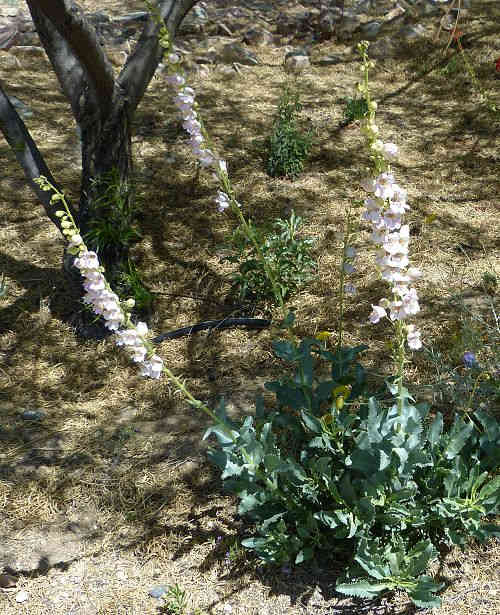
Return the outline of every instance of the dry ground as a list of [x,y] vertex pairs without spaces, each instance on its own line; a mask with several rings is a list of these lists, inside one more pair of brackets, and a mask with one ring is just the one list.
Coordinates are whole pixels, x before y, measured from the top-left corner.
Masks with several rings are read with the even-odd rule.
[[[199,442],[208,421],[193,412],[167,381],[143,381],[112,341],[81,341],[67,322],[61,265],[62,242],[27,186],[12,153],[2,139],[0,190],[0,271],[5,273],[9,292],[0,302],[0,546],[15,553],[21,573],[16,591],[0,591],[0,612],[8,614],[144,615],[168,611],[147,593],[153,586],[179,583],[188,595],[189,611],[246,613],[412,613],[403,595],[375,605],[354,605],[333,595],[334,570],[265,572],[232,548],[229,563],[225,555],[244,527],[235,517],[235,501],[221,494],[219,477],[204,459],[204,445]],[[420,325],[426,346],[444,351],[455,343],[463,304],[490,320],[493,298],[485,293],[480,281],[484,272],[499,272],[499,120],[487,112],[462,69],[451,74],[429,69],[442,58],[437,47],[426,44],[376,66],[372,82],[383,139],[399,143],[403,154],[394,171],[409,193],[413,263],[422,269]],[[263,170],[262,149],[285,77],[280,46],[257,49],[263,64],[227,79],[217,67],[192,78],[206,122],[221,155],[226,157],[239,199],[257,222],[288,214],[293,207],[305,220],[304,234],[315,238],[320,275],[288,303],[296,310],[299,334],[335,329],[339,249],[334,237],[342,225],[346,206],[362,196],[357,184],[368,162],[356,126],[342,127],[344,97],[353,95],[360,68],[354,54],[343,46],[325,42],[313,49],[313,56],[345,52],[346,61],[338,66],[314,66],[297,79],[306,116],[317,134],[313,155],[303,176],[295,182],[269,179]],[[234,226],[233,218],[215,213],[215,184],[208,174],[196,179],[195,164],[173,113],[165,83],[154,79],[137,114],[134,147],[140,194],[145,199],[140,221],[143,238],[133,252],[148,287],[158,293],[150,326],[157,333],[228,314],[229,268],[220,245]],[[160,354],[176,373],[183,376],[194,394],[210,402],[224,394],[236,414],[249,411],[256,390],[283,370],[270,352],[271,332],[235,331],[198,335],[161,344]],[[79,191],[79,161],[72,117],[46,61],[37,58],[19,70],[0,69],[8,91],[35,110],[27,124],[56,178],[75,202]],[[439,613],[493,614],[500,612],[499,546],[492,544],[449,556],[439,573],[449,582]],[[368,363],[375,372],[388,373],[385,327],[365,325],[370,307],[384,292],[375,272],[366,231],[357,239],[361,260],[355,281],[361,293],[346,311],[348,343],[369,342]],[[500,54],[498,33],[483,34],[500,19],[498,4],[484,0],[466,26],[477,35],[469,52],[483,87],[500,104],[493,62]],[[435,377],[421,354],[407,372],[411,389],[426,392]],[[98,7],[117,14],[142,8],[141,2],[102,2]],[[23,409],[41,409],[47,415],[38,425],[20,419]],[[18,605],[14,598],[19,588],[28,591],[29,601]]]

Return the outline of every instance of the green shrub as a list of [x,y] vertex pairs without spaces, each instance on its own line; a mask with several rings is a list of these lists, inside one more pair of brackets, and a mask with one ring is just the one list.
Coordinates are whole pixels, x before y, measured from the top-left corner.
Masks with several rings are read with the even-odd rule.
[[272,273],[283,301],[313,277],[316,265],[311,253],[313,240],[305,238],[297,238],[303,220],[293,212],[288,220],[276,219],[273,225],[273,230],[267,232],[259,229],[252,225],[252,230],[260,247],[263,260],[258,256],[256,247],[239,228],[233,233],[232,242],[239,255],[230,259],[234,262],[240,262],[238,273],[233,276],[234,287],[237,291],[241,300],[250,300],[257,301],[275,298],[273,286],[264,266],[265,261]]
[[268,141],[268,149],[267,172],[272,177],[278,177],[295,178],[301,173],[304,167],[304,163],[308,156],[312,145],[312,132],[302,132],[297,125],[297,115],[302,109],[298,94],[286,86],[280,99],[277,116],[274,123],[272,133]]
[[[227,418],[223,401],[216,412],[221,421],[205,433],[216,435],[219,447],[211,450],[210,459],[220,468],[225,488],[240,498],[239,512],[255,523],[255,535],[241,542],[263,560],[272,564],[301,563],[313,558],[345,561],[345,576],[337,582],[336,590],[350,595],[371,598],[393,589],[405,590],[417,606],[430,608],[440,604],[436,593],[444,586],[425,574],[428,566],[443,545],[465,545],[469,536],[482,541],[500,530],[484,518],[498,513],[500,506],[500,476],[493,477],[498,471],[500,456],[500,425],[482,410],[464,418],[458,415],[448,422],[440,412],[430,417],[428,404],[416,404],[404,388],[399,403],[388,403],[367,394],[366,374],[358,359],[367,346],[327,351],[321,341],[308,337],[298,344],[287,341],[274,342],[276,356],[295,365],[293,377],[265,384],[276,396],[276,405],[271,412],[265,408],[262,398],[257,399],[256,414],[236,423]],[[395,395],[398,388],[389,384],[390,394]]]

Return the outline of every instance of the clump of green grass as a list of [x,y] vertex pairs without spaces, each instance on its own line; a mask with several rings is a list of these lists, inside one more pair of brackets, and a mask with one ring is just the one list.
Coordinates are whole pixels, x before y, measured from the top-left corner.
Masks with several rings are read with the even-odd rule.
[[297,116],[302,109],[298,93],[293,91],[288,85],[283,91],[279,103],[277,115],[273,126],[273,130],[268,142],[268,149],[267,172],[272,177],[285,177],[291,179],[295,178],[301,173],[312,146],[312,131],[304,132],[299,128]]

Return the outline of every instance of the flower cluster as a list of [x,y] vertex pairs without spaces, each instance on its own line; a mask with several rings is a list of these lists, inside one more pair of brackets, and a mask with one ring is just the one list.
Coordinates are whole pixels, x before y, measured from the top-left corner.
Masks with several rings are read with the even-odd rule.
[[[379,130],[375,123],[376,103],[369,98],[367,71],[373,64],[366,59],[366,48],[364,48],[365,70],[365,82],[357,86],[367,99],[369,113],[362,121],[361,129],[369,144],[371,157],[374,162],[376,177],[366,177],[361,183],[362,188],[370,194],[364,201],[365,207],[363,218],[371,225],[372,231],[370,238],[377,248],[376,261],[383,279],[391,285],[392,299],[382,299],[378,305],[372,305],[373,309],[369,318],[370,322],[377,323],[380,319],[388,316],[392,322],[403,321],[418,313],[420,309],[417,292],[411,284],[421,276],[419,269],[409,266],[408,250],[410,233],[409,226],[403,223],[404,214],[409,209],[406,190],[399,186],[390,170],[390,162],[395,161],[398,155],[398,147],[392,143],[385,143],[378,138]],[[406,339],[409,347],[413,349],[421,349],[420,331],[413,325],[406,324]]]
[[64,195],[53,186],[43,176],[35,180],[43,190],[55,190],[51,198],[51,205],[61,201],[67,211],[59,210],[54,213],[61,221],[62,231],[69,241],[68,252],[76,256],[73,263],[84,279],[83,286],[85,290],[83,302],[90,306],[96,314],[103,317],[105,326],[111,331],[116,332],[115,340],[118,346],[123,346],[134,361],[139,364],[141,375],[157,379],[163,371],[163,361],[158,355],[154,354],[151,344],[147,340],[148,328],[145,323],[140,322],[135,325],[131,322],[129,310],[134,306],[135,302],[131,297],[122,305],[118,296],[111,289],[104,275],[104,269],[100,264],[97,254],[87,248],[68,209]]
[[[173,67],[166,78],[167,83],[175,89],[176,93],[173,100],[180,113],[183,120],[182,126],[190,134],[190,145],[192,150],[202,167],[210,167],[214,169],[216,178],[221,182],[222,186],[226,189],[227,179],[227,165],[225,161],[218,158],[210,148],[207,139],[200,116],[196,109],[195,98],[195,91],[186,85],[185,77],[174,68],[180,63],[180,56],[175,53],[168,53],[167,58],[169,66]],[[231,205],[231,198],[226,190],[219,190],[215,200],[218,212],[222,212]]]

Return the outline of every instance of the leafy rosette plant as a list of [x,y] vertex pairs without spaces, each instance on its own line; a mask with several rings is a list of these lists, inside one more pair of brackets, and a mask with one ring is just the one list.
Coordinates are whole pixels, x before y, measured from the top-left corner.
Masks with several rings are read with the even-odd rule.
[[[499,528],[483,519],[498,513],[500,505],[500,477],[490,478],[499,467],[500,425],[486,413],[476,412],[473,420],[458,417],[446,428],[441,414],[430,417],[428,404],[415,404],[405,388],[401,399],[388,404],[367,396],[365,372],[358,359],[367,346],[328,351],[320,340],[308,337],[299,344],[288,341],[274,342],[275,354],[296,366],[293,377],[265,384],[277,396],[275,405],[269,411],[258,397],[255,416],[247,416],[240,422],[228,420],[223,401],[216,412],[220,423],[208,429],[205,438],[214,433],[220,446],[211,450],[210,459],[220,468],[225,488],[240,499],[239,512],[255,523],[255,534],[241,543],[269,564],[299,563],[315,558],[334,558],[346,561],[345,576],[337,585],[337,591],[355,596],[371,598],[393,589],[405,590],[418,607],[434,607],[440,603],[436,594],[443,586],[425,573],[442,545],[464,545],[470,536],[480,540],[499,534]],[[390,392],[396,396],[400,387],[390,384]]]

